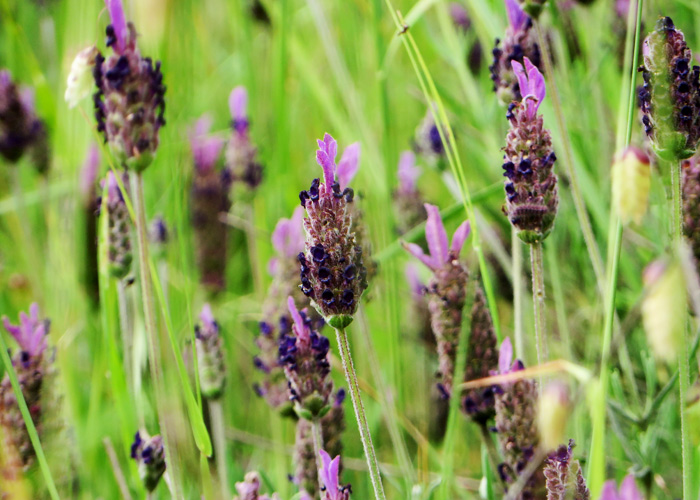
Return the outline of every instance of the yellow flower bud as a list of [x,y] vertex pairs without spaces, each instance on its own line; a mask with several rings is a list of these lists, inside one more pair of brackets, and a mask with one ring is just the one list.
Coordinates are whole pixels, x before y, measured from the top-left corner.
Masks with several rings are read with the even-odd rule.
[[537,420],[541,444],[544,450],[548,451],[553,450],[565,442],[566,434],[566,427],[570,411],[570,403],[567,385],[558,381],[549,384],[542,392],[538,400]]
[[658,260],[648,265],[643,276],[646,292],[641,308],[643,322],[649,344],[656,358],[668,362],[674,362],[677,355],[683,339],[686,315],[686,285],[680,263]]
[[650,177],[650,161],[648,155],[642,150],[633,145],[615,155],[612,170],[612,191],[613,205],[624,225],[632,221],[639,224],[647,209],[649,191],[651,182]]

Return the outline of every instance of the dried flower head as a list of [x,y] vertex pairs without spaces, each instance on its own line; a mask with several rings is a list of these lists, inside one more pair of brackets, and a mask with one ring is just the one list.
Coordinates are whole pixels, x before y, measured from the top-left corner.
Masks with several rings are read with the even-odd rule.
[[206,398],[215,399],[221,396],[225,384],[226,376],[225,358],[219,324],[214,318],[209,304],[205,304],[200,314],[200,324],[195,326],[195,337],[199,376],[202,394]]
[[664,361],[671,363],[676,359],[682,342],[685,325],[686,287],[685,279],[680,264],[674,261],[657,260],[648,265],[643,274],[645,293],[641,308],[643,322],[649,344],[655,356]]
[[119,163],[138,172],[142,171],[152,163],[159,141],[158,136],[159,128],[165,124],[164,114],[165,108],[164,94],[166,89],[164,84],[159,62],[153,63],[149,57],[143,58],[136,46],[136,28],[126,21],[121,0],[105,0],[112,21],[106,30],[107,39],[106,45],[112,48],[113,54],[106,58],[100,53],[97,54],[93,74],[97,88],[94,98],[95,112],[99,131],[103,132],[112,152]]
[[[20,387],[34,424],[41,438],[43,434],[43,418],[46,413],[42,399],[45,388],[45,378],[51,362],[45,355],[50,324],[48,319],[40,319],[38,304],[32,303],[28,314],[20,313],[18,326],[11,324],[8,318],[3,316],[2,321],[4,328],[15,340],[19,348],[12,360]],[[4,450],[8,451],[6,457],[12,464],[13,468],[26,470],[34,464],[36,458],[33,446],[7,373],[0,384],[0,424]]]
[[547,500],[590,500],[590,494],[583,476],[579,461],[574,459],[572,451],[575,445],[573,440],[570,440],[568,446],[564,445],[559,446],[556,450],[549,454],[545,462],[544,475],[546,479]]
[[540,67],[541,63],[540,48],[536,40],[536,36],[532,21],[516,0],[505,0],[508,23],[502,45],[501,41],[497,38],[493,52],[493,62],[489,68],[491,72],[491,78],[494,84],[494,89],[500,102],[504,105],[508,105],[513,101],[519,101],[522,97],[520,86],[512,65],[513,61],[524,64],[524,58],[528,58],[535,66]]
[[45,133],[45,124],[36,116],[34,102],[33,91],[29,88],[18,89],[17,85],[13,82],[10,72],[6,70],[0,70],[0,153],[9,163],[15,163],[42,138],[42,134]]
[[544,240],[552,230],[558,205],[557,178],[552,169],[556,159],[549,131],[543,128],[543,118],[536,113],[546,94],[544,78],[540,72],[526,57],[524,66],[514,61],[513,68],[518,78],[523,97],[522,101],[510,104],[507,116],[510,122],[510,128],[506,140],[503,168],[506,179],[505,183],[506,203],[503,208],[504,213],[518,232],[518,236],[526,243],[532,243]]
[[321,315],[334,327],[345,327],[351,322],[363,292],[367,287],[367,273],[363,260],[362,248],[356,237],[351,208],[354,196],[353,190],[346,185],[342,190],[340,183],[345,177],[340,165],[336,166],[337,143],[329,134],[325,134],[324,139],[318,141],[317,161],[323,169],[323,183],[315,178],[309,189],[300,193],[301,204],[307,210],[307,216],[304,220],[306,235],[305,251],[298,256],[301,267],[301,289]]
[[320,454],[322,459],[322,469],[319,471],[324,488],[322,500],[346,500],[350,499],[351,489],[350,485],[341,486],[339,483],[339,478],[340,456],[331,459],[330,455],[324,450],[320,450]]
[[254,189],[261,183],[263,168],[257,158],[257,149],[252,142],[249,133],[250,123],[247,111],[247,104],[248,98],[246,89],[240,86],[233,89],[229,98],[229,106],[232,119],[231,123],[232,135],[228,143],[226,151],[226,163],[231,173],[234,181],[245,183],[250,190]]
[[[113,172],[109,170],[106,180],[107,197],[106,202],[108,225],[108,252],[109,268],[111,275],[118,279],[123,279],[130,273],[133,258],[131,240],[131,222],[123,194]],[[121,178],[124,189],[128,184],[128,175],[124,173]]]
[[70,108],[74,108],[78,103],[89,95],[92,90],[94,82],[93,72],[99,52],[96,46],[90,46],[80,51],[72,62],[70,71],[67,80],[67,86],[65,91],[64,98]]
[[647,154],[639,148],[634,146],[630,146],[623,151],[615,155],[612,170],[612,191],[613,203],[622,222],[627,223],[631,221],[639,224],[647,210],[648,198],[651,182],[650,160]]
[[437,341],[439,362],[438,377],[438,387],[447,398],[451,394],[454,366],[466,294],[466,286],[468,278],[467,270],[460,260],[459,255],[465,241],[469,234],[470,226],[468,221],[463,222],[455,232],[450,247],[438,207],[428,204],[424,204],[428,215],[426,226],[426,238],[430,254],[426,255],[420,246],[410,243],[404,245],[407,250],[432,270],[434,274],[427,288],[432,329]]
[[669,17],[659,19],[654,31],[646,37],[643,48],[644,62],[642,69],[645,83],[639,93],[643,114],[643,123],[658,155],[668,160],[675,160],[687,158],[693,155],[700,139],[700,66],[691,66],[693,59],[682,32],[676,28]]
[[137,462],[138,466],[139,475],[144,485],[149,492],[152,492],[157,486],[166,469],[165,454],[163,441],[161,435],[150,436],[144,429],[136,432],[134,441],[131,446],[131,458]]
[[228,169],[218,170],[217,165],[223,145],[223,139],[207,135],[212,121],[206,116],[197,121],[191,134],[190,141],[194,166],[194,173],[191,190],[192,220],[195,236],[196,253],[201,283],[210,291],[216,293],[225,289],[225,274],[227,259],[228,235],[228,225],[221,221],[221,216],[229,211],[231,204],[229,196],[231,184],[231,176]]
[[293,319],[292,334],[280,337],[279,346],[279,358],[284,367],[284,371],[289,384],[289,394],[295,410],[300,417],[310,420],[321,417],[328,412],[333,384],[329,376],[330,372],[330,365],[328,356],[330,345],[329,340],[311,328],[311,321],[304,311],[298,311],[292,297],[288,298],[289,311]]

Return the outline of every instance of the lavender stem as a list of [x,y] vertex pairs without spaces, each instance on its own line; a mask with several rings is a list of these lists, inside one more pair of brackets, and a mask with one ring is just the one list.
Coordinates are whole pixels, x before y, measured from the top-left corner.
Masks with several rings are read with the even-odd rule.
[[229,488],[228,478],[226,464],[226,442],[224,422],[223,409],[220,399],[209,399],[208,401],[211,419],[212,431],[216,461],[216,468],[221,490],[222,498],[227,499],[231,498],[231,494]]
[[323,491],[324,485],[320,472],[322,468],[322,465],[320,452],[324,447],[320,418],[314,417],[312,421],[312,436],[316,466],[318,472],[317,477],[319,484],[319,492]]
[[124,369],[126,376],[127,386],[132,393],[135,394],[133,379],[132,344],[133,346],[133,324],[131,320],[129,306],[126,284],[124,279],[118,279],[117,283],[119,318],[123,351]]
[[165,416],[165,389],[161,371],[160,348],[155,316],[153,294],[148,253],[148,244],[143,185],[143,177],[141,172],[136,172],[131,175],[132,190],[134,198],[135,223],[137,232],[139,263],[146,334],[148,340],[151,374],[155,388],[158,417],[161,434],[163,438],[167,466],[173,479],[172,484],[173,497],[177,499],[183,498],[178,488],[179,468],[174,459],[171,447],[172,442]]
[[513,286],[514,316],[514,327],[515,349],[516,355],[518,359],[527,359],[525,355],[525,344],[523,322],[523,309],[522,254],[522,246],[523,244],[518,236],[515,227],[512,227],[512,282]]
[[363,404],[361,399],[359,386],[350,351],[346,330],[345,328],[334,328],[339,346],[343,366],[360,434],[375,495],[376,500],[386,500],[375,452],[366,418]]
[[532,273],[532,288],[535,324],[535,339],[537,354],[537,365],[542,364],[547,358],[546,334],[545,307],[544,301],[545,297],[544,272],[543,267],[542,242],[536,242],[530,245]]

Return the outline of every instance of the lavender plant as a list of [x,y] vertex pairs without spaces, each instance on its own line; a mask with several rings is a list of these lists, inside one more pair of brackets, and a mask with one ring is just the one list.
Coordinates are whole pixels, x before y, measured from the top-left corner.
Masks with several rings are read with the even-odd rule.
[[339,482],[340,455],[332,459],[325,450],[321,450],[320,453],[323,463],[320,473],[324,487],[323,491],[322,500],[346,500],[350,499],[351,489],[350,485],[341,486]]
[[221,215],[227,213],[231,206],[231,201],[229,196],[232,180],[231,171],[227,168],[218,171],[217,165],[224,144],[222,139],[207,135],[212,121],[207,117],[202,117],[195,125],[190,138],[194,167],[194,174],[191,187],[192,221],[195,239],[197,260],[200,273],[200,281],[211,293],[221,292],[226,286],[225,278],[228,253],[228,227],[221,219]]
[[136,432],[134,440],[131,446],[131,457],[138,465],[139,476],[150,495],[157,487],[166,469],[166,461],[163,440],[160,435],[150,436],[144,429]]
[[244,481],[236,483],[235,485],[238,496],[234,497],[234,500],[280,500],[276,493],[271,496],[259,493],[260,487],[260,478],[258,472],[250,472],[245,475]]
[[262,180],[263,168],[257,158],[257,149],[251,140],[249,132],[250,124],[247,112],[247,104],[248,98],[246,89],[240,86],[233,89],[229,98],[229,106],[232,119],[231,124],[232,134],[227,144],[226,153],[226,165],[231,174],[233,181],[244,183],[248,189],[253,190],[258,187]]
[[[109,269],[112,276],[120,280],[125,278],[131,270],[132,257],[131,233],[132,227],[124,196],[119,186],[115,175],[111,171],[107,173],[106,182],[107,197],[106,201],[108,225],[108,251]],[[122,177],[122,185],[126,186],[127,177],[125,173]]]
[[573,440],[569,440],[568,446],[562,445],[549,455],[545,462],[544,471],[544,475],[546,479],[547,500],[590,500],[590,492],[587,487],[579,461],[574,459],[572,451],[575,445]]

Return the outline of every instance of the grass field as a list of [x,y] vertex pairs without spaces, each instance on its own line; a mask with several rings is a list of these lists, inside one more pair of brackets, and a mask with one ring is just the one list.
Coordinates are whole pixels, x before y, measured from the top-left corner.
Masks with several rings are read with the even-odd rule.
[[[698,498],[700,491],[700,416],[697,347],[697,269],[679,236],[670,180],[679,164],[655,157],[644,131],[636,95],[643,55],[633,52],[661,16],[670,16],[695,54],[700,56],[700,6],[692,0],[631,0],[629,19],[619,16],[613,1],[549,0],[531,32],[539,32],[547,94],[539,109],[556,151],[559,202],[553,231],[541,245],[544,302],[533,301],[530,253],[504,214],[503,158],[509,124],[488,72],[495,38],[503,39],[508,22],[504,0],[460,0],[470,20],[468,28],[454,23],[452,2],[437,0],[259,0],[254,11],[251,0],[124,0],[126,16],[136,27],[140,54],[162,62],[166,109],[155,158],[142,175],[146,221],[161,215],[168,229],[168,243],[150,247],[149,262],[139,258],[137,230],[139,207],[131,187],[126,220],[131,230],[133,262],[125,279],[109,274],[106,200],[97,219],[95,195],[109,194],[95,183],[85,195],[82,168],[91,146],[99,146],[99,179],[122,166],[98,130],[90,97],[71,109],[63,98],[72,62],[80,50],[95,44],[106,57],[105,30],[111,18],[100,0],[0,0],[0,63],[18,84],[34,88],[36,113],[46,123],[50,152],[48,173],[38,173],[36,158],[27,152],[15,163],[0,158],[0,311],[13,325],[33,301],[51,322],[42,368],[41,417],[36,420],[47,468],[36,458],[27,468],[13,467],[11,448],[3,444],[0,498],[144,498],[147,494],[130,451],[137,429],[159,435],[168,424],[167,478],[148,496],[154,498],[232,498],[247,471],[258,471],[263,491],[283,499],[304,498],[289,477],[296,473],[295,420],[273,409],[254,389],[265,377],[255,365],[261,321],[276,322],[269,310],[286,311],[286,297],[275,297],[268,262],[278,256],[271,240],[277,221],[292,216],[301,192],[323,173],[316,161],[317,140],[329,132],[338,142],[339,156],[350,143],[360,142],[359,172],[351,182],[362,217],[353,220],[372,247],[364,261],[378,266],[347,333],[387,499],[507,498],[499,478],[500,440],[489,419],[485,442],[478,424],[461,413],[459,398],[441,402],[436,389],[437,352],[425,319],[425,298],[416,298],[406,277],[406,265],[412,263],[425,284],[433,274],[401,247],[406,240],[426,247],[425,223],[413,221],[408,231],[395,203],[400,153],[421,144],[420,124],[434,112],[448,155],[417,154],[419,198],[440,208],[449,236],[468,217],[472,229],[460,257],[469,274],[467,308],[476,286],[484,288],[498,343],[509,337],[525,366],[543,369],[519,375],[543,387],[556,380],[567,386],[569,405],[559,414],[554,401],[539,407],[540,418],[553,416],[547,427],[563,426],[561,445],[571,438],[592,498],[599,498],[604,481],[633,474],[644,498]],[[255,190],[234,179],[229,213],[217,213],[226,248],[225,286],[217,293],[201,284],[198,252],[209,233],[194,225],[192,129],[202,114],[211,116],[213,134],[226,141],[232,136],[229,93],[238,85],[247,88],[251,140],[263,168],[261,184]],[[614,154],[631,144],[647,149],[652,158],[648,208],[640,221],[621,224],[612,202],[611,166]],[[195,328],[204,303],[210,303],[222,337],[226,384],[217,402],[202,396]],[[342,436],[342,484],[352,484],[352,499],[375,498],[349,393]],[[644,285],[644,268],[659,258],[679,271],[661,292]],[[335,332],[327,324],[320,332],[330,339],[330,373],[336,388],[348,388]],[[458,327],[455,380],[472,361],[467,349],[470,326],[468,315]],[[18,412],[7,374],[4,399],[0,412]],[[18,352],[16,341],[4,328],[1,333],[13,356]],[[148,298],[141,291],[144,277],[156,285]],[[657,339],[674,326],[673,339]],[[676,342],[669,356],[658,351]],[[633,189],[634,175],[620,189]],[[537,409],[536,399],[519,407]],[[487,441],[497,456],[490,462]],[[542,489],[533,498],[548,498]]]

